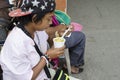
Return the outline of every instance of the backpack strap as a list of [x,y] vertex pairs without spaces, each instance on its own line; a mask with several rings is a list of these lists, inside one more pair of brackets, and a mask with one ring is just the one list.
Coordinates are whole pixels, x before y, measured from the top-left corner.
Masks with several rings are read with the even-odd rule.
[[[44,68],[46,74],[48,78],[51,78],[51,75],[47,66],[46,64]],[[36,50],[40,56],[40,57],[43,56],[42,52],[40,51],[37,45],[34,40],[33,40],[35,44],[34,46]],[[17,26],[23,30],[23,32],[31,38],[32,38],[30,34],[24,27],[19,26]]]

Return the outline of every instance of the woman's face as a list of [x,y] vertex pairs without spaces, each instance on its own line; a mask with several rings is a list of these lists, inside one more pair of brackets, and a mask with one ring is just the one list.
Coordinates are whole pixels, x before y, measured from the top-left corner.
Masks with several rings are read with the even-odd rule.
[[40,31],[38,30],[43,30],[49,27],[52,23],[52,16],[55,14],[53,13],[49,13],[45,15],[42,20],[35,24],[37,25],[35,27],[36,29],[37,30]]

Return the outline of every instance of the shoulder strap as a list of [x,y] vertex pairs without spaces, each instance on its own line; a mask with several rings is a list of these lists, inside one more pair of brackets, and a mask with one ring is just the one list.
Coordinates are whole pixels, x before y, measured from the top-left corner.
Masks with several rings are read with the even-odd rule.
[[[51,78],[51,75],[47,66],[46,64],[44,68],[46,74],[48,78]],[[34,46],[39,55],[42,56],[43,55],[41,51],[39,49],[36,43],[35,42],[34,40],[35,45],[36,46]],[[32,38],[29,32],[23,27],[18,27],[20,28],[24,31],[23,32],[31,38]]]
[[[48,78],[51,78],[51,75],[47,66],[45,65],[44,69],[46,74]],[[36,43],[35,42],[35,46],[34,46],[36,50],[39,54],[41,57],[43,55],[40,51]]]

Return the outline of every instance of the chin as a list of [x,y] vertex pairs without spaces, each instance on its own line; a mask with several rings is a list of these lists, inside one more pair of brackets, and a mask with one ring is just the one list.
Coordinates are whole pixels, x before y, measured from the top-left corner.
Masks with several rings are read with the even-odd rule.
[[48,28],[44,28],[42,29],[37,30],[39,31],[43,31]]
[[37,31],[43,31],[45,29],[37,29]]
[[38,29],[37,31],[42,31],[50,27],[48,26],[46,26],[46,27]]
[[46,27],[46,29],[50,27],[50,25]]

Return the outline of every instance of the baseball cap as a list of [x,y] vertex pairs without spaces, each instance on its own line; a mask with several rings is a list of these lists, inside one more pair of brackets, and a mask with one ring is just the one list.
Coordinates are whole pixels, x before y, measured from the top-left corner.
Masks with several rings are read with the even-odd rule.
[[44,13],[47,12],[51,12],[55,10],[55,7],[56,5],[54,0],[20,0],[19,4],[20,2],[20,4],[18,8],[14,10],[10,11],[9,16],[12,17],[19,17],[27,15],[34,13],[40,13],[40,14],[44,12]]

